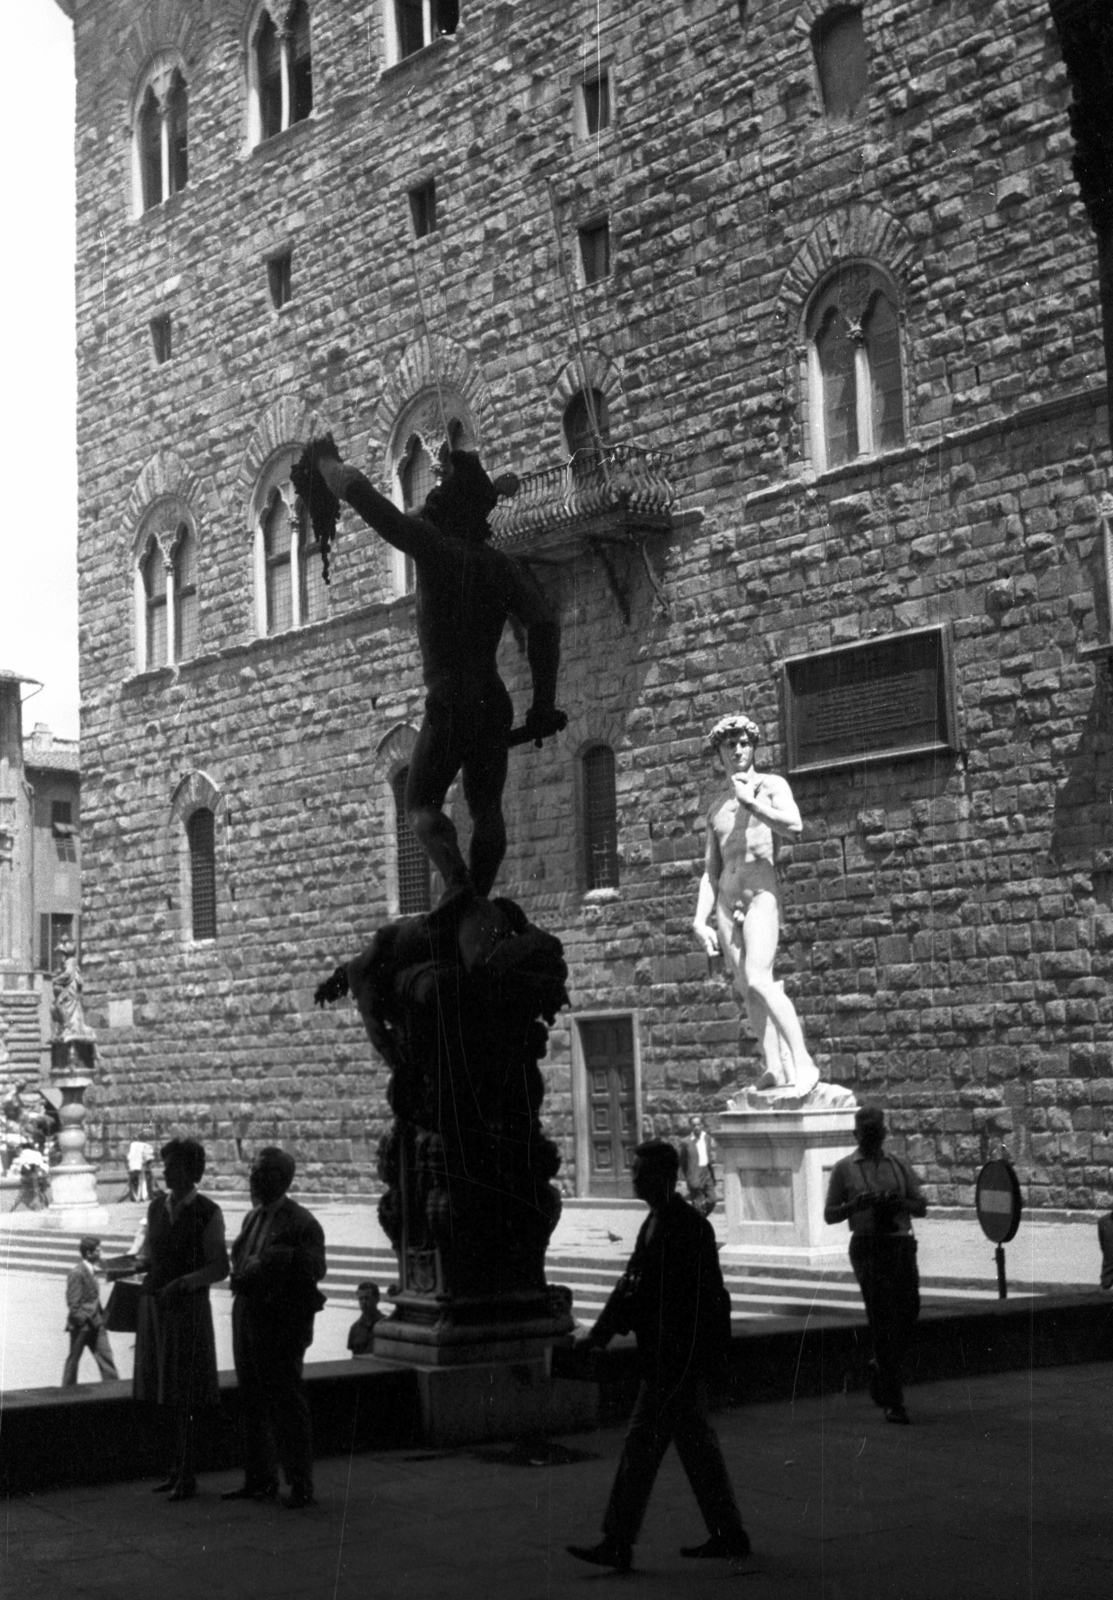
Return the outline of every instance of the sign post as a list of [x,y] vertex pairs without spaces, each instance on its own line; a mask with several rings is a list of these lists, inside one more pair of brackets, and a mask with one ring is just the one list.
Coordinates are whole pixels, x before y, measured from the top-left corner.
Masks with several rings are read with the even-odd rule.
[[999,1299],[1007,1298],[1004,1245],[1012,1240],[1018,1231],[1023,1204],[1019,1182],[1011,1163],[1006,1157],[989,1161],[983,1166],[976,1181],[975,1202],[978,1219],[984,1233],[996,1246],[995,1254]]

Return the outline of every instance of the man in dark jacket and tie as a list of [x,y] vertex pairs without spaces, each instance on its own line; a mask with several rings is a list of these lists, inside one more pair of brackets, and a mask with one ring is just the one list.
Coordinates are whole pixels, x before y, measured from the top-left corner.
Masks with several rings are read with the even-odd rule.
[[708,1416],[707,1374],[724,1355],[730,1338],[730,1302],[722,1277],[711,1224],[675,1193],[680,1160],[674,1145],[654,1140],[637,1147],[632,1171],[634,1191],[651,1209],[640,1231],[631,1260],[593,1328],[577,1337],[601,1348],[617,1333],[636,1333],[641,1382],[603,1524],[603,1541],[592,1547],[568,1546],[569,1552],[584,1561],[625,1571],[632,1565],[632,1552],[659,1467],[670,1440],[674,1440],[710,1535],[703,1544],[682,1548],[681,1555],[696,1558],[744,1558],[750,1552],[717,1436]]
[[295,1172],[294,1158],[277,1147],[266,1147],[257,1154],[249,1174],[253,1206],[232,1249],[233,1351],[246,1432],[245,1482],[223,1498],[272,1501],[278,1497],[278,1464],[280,1460],[291,1491],[282,1503],[291,1510],[314,1504],[310,1412],[302,1381],[303,1356],[313,1337],[313,1319],[325,1300],[316,1286],[327,1272],[323,1229],[309,1211],[286,1197]]
[[81,1355],[86,1348],[94,1354],[102,1380],[117,1380],[118,1375],[105,1325],[105,1317],[100,1301],[96,1270],[100,1257],[100,1239],[94,1236],[84,1236],[79,1243],[80,1260],[68,1272],[66,1284],[67,1317],[66,1329],[70,1337],[70,1349],[63,1368],[62,1387],[75,1386]]

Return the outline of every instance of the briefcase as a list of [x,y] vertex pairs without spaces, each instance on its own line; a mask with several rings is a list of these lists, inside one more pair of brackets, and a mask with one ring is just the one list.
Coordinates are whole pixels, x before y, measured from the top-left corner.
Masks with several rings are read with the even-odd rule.
[[141,1286],[139,1282],[121,1280],[114,1283],[105,1306],[105,1326],[111,1332],[133,1333],[137,1331]]

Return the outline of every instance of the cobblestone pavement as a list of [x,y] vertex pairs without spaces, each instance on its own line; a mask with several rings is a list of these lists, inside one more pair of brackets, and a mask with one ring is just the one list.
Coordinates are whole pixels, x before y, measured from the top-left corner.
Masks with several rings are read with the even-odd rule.
[[677,1548],[702,1536],[695,1504],[672,1451],[662,1468],[632,1575],[622,1577],[582,1565],[563,1553],[566,1542],[594,1542],[622,1438],[618,1429],[567,1438],[561,1463],[536,1465],[540,1449],[508,1459],[510,1448],[369,1454],[317,1463],[318,1507],[301,1513],[219,1500],[236,1475],[206,1476],[197,1500],[171,1507],[143,1482],[9,1500],[3,1521],[4,1592],[28,1600],[253,1600],[474,1600],[563,1600],[612,1592],[634,1599],[707,1600],[730,1593],[766,1600],[1108,1600],[1113,1557],[1108,1488],[1113,1436],[1111,1368],[1097,1365],[947,1382],[910,1389],[913,1427],[888,1427],[862,1394],[743,1408],[718,1415],[720,1432],[755,1554],[744,1563],[688,1563]]

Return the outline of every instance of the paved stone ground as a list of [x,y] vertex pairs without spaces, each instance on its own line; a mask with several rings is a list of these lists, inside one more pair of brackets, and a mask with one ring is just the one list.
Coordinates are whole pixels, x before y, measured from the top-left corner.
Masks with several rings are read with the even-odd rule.
[[698,1512],[672,1452],[662,1469],[632,1576],[621,1577],[581,1565],[564,1554],[565,1542],[593,1542],[621,1442],[620,1429],[576,1436],[564,1444],[588,1458],[551,1466],[511,1465],[479,1452],[369,1454],[317,1463],[318,1508],[302,1513],[220,1502],[235,1475],[205,1477],[196,1501],[170,1507],[143,1482],[9,1500],[2,1535],[6,1593],[24,1600],[253,1600],[410,1600],[567,1600],[599,1594],[705,1600],[731,1593],[766,1600],[1109,1600],[1113,1559],[1108,1487],[1113,1438],[1110,1368],[1100,1365],[946,1382],[910,1390],[912,1428],[887,1427],[863,1395],[742,1408],[719,1416],[718,1425],[756,1554],[745,1563],[698,1566],[678,1558],[678,1545],[701,1537]]

